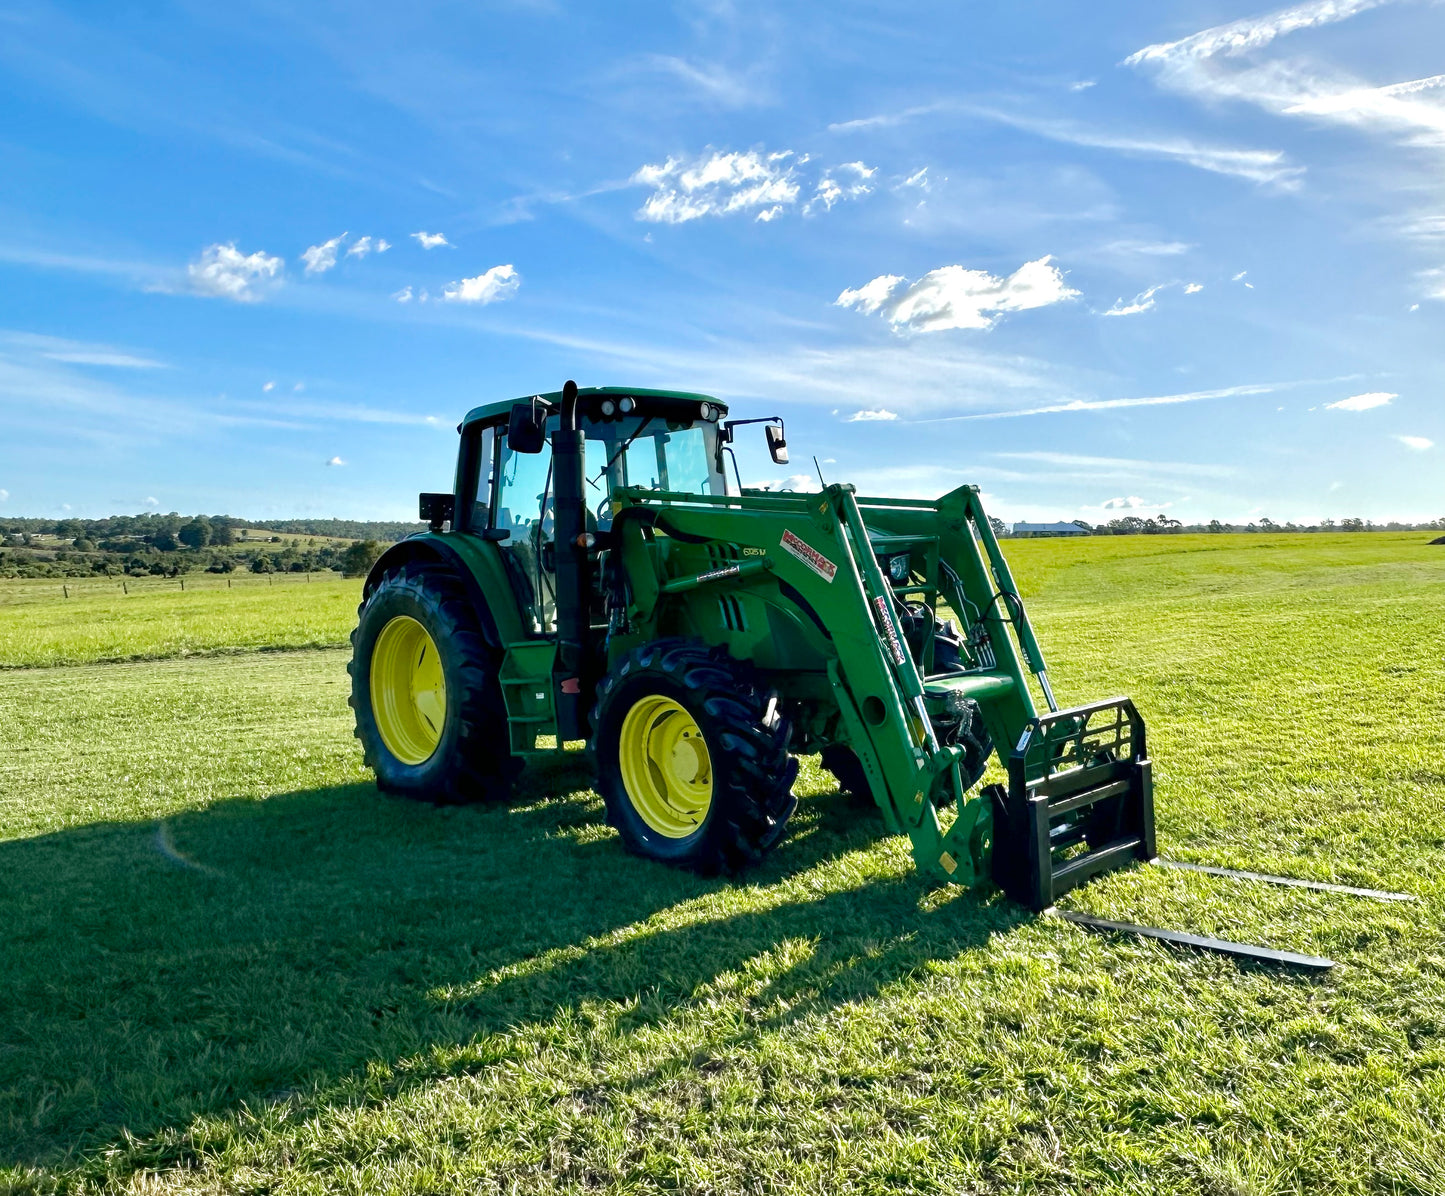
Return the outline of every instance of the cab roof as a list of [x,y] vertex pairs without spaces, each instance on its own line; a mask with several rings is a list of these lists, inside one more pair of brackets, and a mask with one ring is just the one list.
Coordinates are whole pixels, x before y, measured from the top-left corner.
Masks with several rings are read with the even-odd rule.
[[[611,386],[598,387],[578,387],[579,399],[608,396],[627,397],[642,400],[652,399],[677,400],[696,403],[707,402],[718,408],[725,416],[728,405],[709,395],[692,392]],[[476,423],[487,422],[507,415],[514,404],[538,397],[552,404],[561,403],[562,391],[531,394],[478,406],[467,413],[459,430]]]

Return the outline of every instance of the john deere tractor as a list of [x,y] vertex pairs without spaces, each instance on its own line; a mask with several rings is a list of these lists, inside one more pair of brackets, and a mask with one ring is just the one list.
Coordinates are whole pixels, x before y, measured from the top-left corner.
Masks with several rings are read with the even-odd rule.
[[[743,869],[781,840],[794,807],[795,755],[818,752],[843,789],[877,805],[889,831],[909,835],[917,867],[943,880],[972,884],[990,878],[1037,910],[1098,871],[1154,856],[1153,803],[1144,723],[1128,698],[1059,710],[1030,622],[974,486],[963,486],[933,501],[859,497],[848,484],[800,494],[743,488],[730,448],[742,425],[761,425],[773,461],[788,461],[781,419],[729,420],[726,405],[704,394],[609,387],[579,389],[570,381],[561,391],[478,407],[463,419],[453,493],[420,496],[429,530],[392,546],[366,580],[350,668],[357,734],[383,791],[444,803],[504,798],[526,759],[586,741],[609,818],[627,849],[651,859],[711,872]],[[977,789],[991,756],[997,756],[1008,781]]]

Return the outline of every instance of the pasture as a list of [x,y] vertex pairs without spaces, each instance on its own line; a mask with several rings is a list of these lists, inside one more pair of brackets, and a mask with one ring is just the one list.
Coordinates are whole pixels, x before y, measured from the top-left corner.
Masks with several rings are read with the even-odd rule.
[[625,857],[575,756],[529,768],[509,805],[440,810],[379,797],[352,738],[343,645],[355,615],[356,581],[0,603],[0,1192],[898,1192],[1445,1193],[1445,548],[1407,534],[1143,537],[1005,542],[1064,702],[1129,692],[1150,722],[1162,851],[1168,857],[1418,893],[1418,905],[1387,904],[1140,866],[1069,895],[1069,908],[1331,956],[1339,966],[1310,979],[1038,919],[991,894],[928,887],[875,816],[850,809],[815,760],[804,760],[791,832],[760,869],[734,881],[702,879]]

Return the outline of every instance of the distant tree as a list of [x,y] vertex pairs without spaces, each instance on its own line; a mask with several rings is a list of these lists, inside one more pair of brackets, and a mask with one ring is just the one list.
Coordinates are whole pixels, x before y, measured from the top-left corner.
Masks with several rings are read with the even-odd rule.
[[95,542],[85,537],[77,537],[73,543],[73,547],[76,551],[85,552],[92,552],[96,550]]
[[214,546],[228,546],[233,544],[237,538],[234,526],[229,519],[222,517],[211,521],[211,534],[210,543]]
[[382,545],[374,540],[362,540],[354,543],[347,548],[342,563],[344,575],[348,577],[358,577],[367,575],[384,550]]
[[254,573],[261,574],[274,572],[274,566],[270,558],[263,555],[259,555],[251,561],[250,569]]
[[199,549],[205,547],[212,541],[212,527],[209,520],[202,516],[197,516],[181,527],[176,535],[181,543],[192,549]]
[[170,531],[162,530],[157,532],[150,538],[150,542],[154,547],[163,552],[169,552],[176,551],[179,546],[175,537]]
[[1092,526],[1086,521],[1081,519],[1077,519],[1071,522],[1086,532],[1092,533],[1094,530]]
[[1212,519],[1207,526],[1210,533],[1220,533],[1224,531],[1224,525],[1217,519]]
[[989,523],[997,539],[1006,536],[1008,530],[1006,525],[1002,519],[993,516],[989,516]]

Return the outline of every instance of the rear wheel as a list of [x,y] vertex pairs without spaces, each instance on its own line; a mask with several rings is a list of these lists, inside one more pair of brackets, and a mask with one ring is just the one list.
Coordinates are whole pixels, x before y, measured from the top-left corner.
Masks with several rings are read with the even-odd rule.
[[504,798],[521,765],[510,753],[506,714],[497,677],[498,656],[487,644],[459,579],[444,567],[413,562],[388,571],[361,604],[350,664],[355,733],[383,792],[449,804]]
[[773,695],[767,692],[750,668],[719,650],[683,640],[661,640],[633,651],[600,683],[593,721],[599,785],[612,823],[630,852],[707,873],[733,871],[759,860],[780,838],[796,803],[790,791],[798,765],[788,754],[790,727]]

